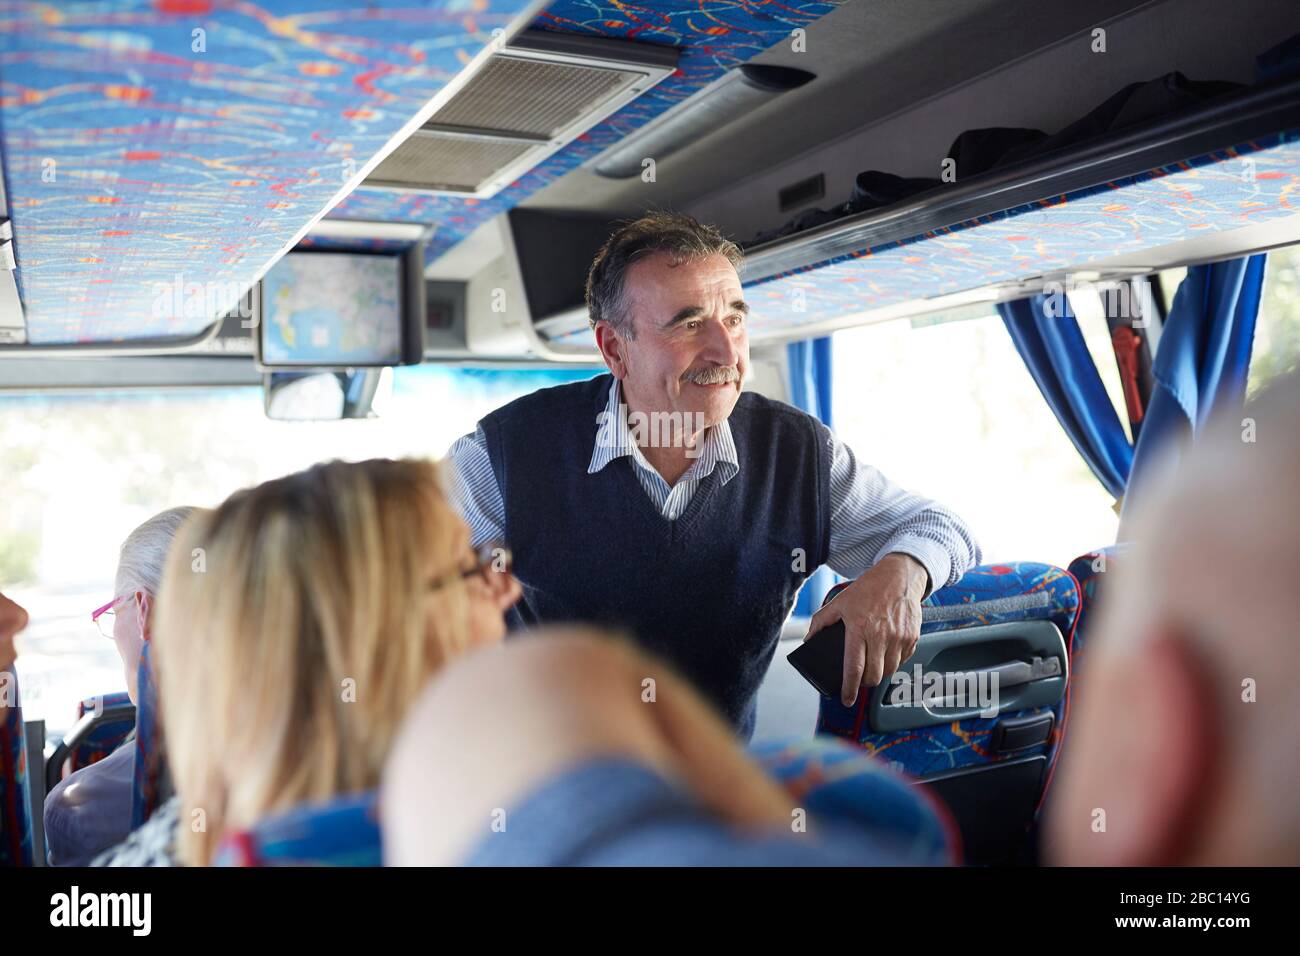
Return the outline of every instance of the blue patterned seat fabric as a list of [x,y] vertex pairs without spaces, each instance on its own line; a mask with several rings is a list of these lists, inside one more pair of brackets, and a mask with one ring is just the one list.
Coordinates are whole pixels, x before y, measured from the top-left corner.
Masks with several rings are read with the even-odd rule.
[[213,861],[217,866],[379,866],[382,862],[377,799],[374,791],[336,799],[324,804],[299,807],[267,818],[250,830],[229,835],[221,843]]
[[[828,739],[757,744],[749,753],[789,791],[796,804],[813,816],[851,822],[868,831],[890,857],[906,865],[945,865],[958,858],[958,837],[944,809],[920,790],[849,745]],[[383,863],[376,797],[372,792],[340,798],[321,805],[299,807],[268,818],[249,830],[230,834],[220,844],[213,863],[223,866],[377,866]]]
[[820,738],[758,743],[748,750],[767,772],[785,787],[797,804],[814,816],[853,822],[869,833],[899,865],[949,865],[961,858],[957,830],[946,808],[926,792],[842,740]]
[[[110,754],[125,742],[135,728],[135,718],[125,716],[118,718],[101,720],[66,756],[66,774],[70,774],[99,761]],[[78,720],[89,713],[102,712],[131,703],[128,692],[123,691],[99,695],[82,700],[78,707]]]
[[30,788],[21,705],[16,674],[10,670],[0,670],[0,866],[30,866],[34,862],[33,831],[30,809]]
[[[988,745],[997,721],[1009,716],[1023,717],[1052,711],[1055,716],[1051,737],[1038,748],[1016,751],[1016,758],[1045,753],[1049,767],[1053,766],[1064,733],[1069,704],[1069,688],[1064,699],[1050,708],[1037,708],[991,718],[978,717],[942,725],[888,733],[873,733],[865,718],[868,694],[861,694],[853,708],[845,708],[839,701],[822,697],[816,732],[844,738],[901,770],[918,777],[997,762],[1004,755],[993,753]],[[927,609],[922,634],[990,624],[1032,620],[1048,620],[1058,625],[1071,655],[1079,603],[1078,587],[1068,572],[1047,564],[1021,562],[979,566],[967,572],[957,584],[937,591],[922,603]],[[829,602],[847,583],[836,586],[826,597]]]
[[163,782],[165,775],[165,760],[162,743],[157,688],[150,665],[150,644],[144,643],[138,669],[135,754],[131,829],[135,829],[145,822],[163,800]]
[[[1078,582],[1080,590],[1080,607],[1075,639],[1074,664],[1077,669],[1083,669],[1083,650],[1097,615],[1100,586],[1103,576],[1117,567],[1129,545],[1124,542],[1092,551],[1080,556],[1070,563],[1069,572]],[[1071,684],[1076,682],[1072,674]]]

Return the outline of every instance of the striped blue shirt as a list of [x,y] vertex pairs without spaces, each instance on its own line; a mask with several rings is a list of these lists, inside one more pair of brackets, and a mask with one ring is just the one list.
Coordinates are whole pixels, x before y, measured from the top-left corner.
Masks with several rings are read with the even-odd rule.
[[[980,549],[964,521],[935,502],[903,490],[871,466],[859,464],[848,445],[834,439],[830,480],[831,514],[829,568],[846,578],[856,578],[890,552],[913,556],[928,572],[931,590],[953,583],[981,560]],[[618,457],[630,457],[640,484],[665,519],[675,520],[685,511],[700,482],[716,471],[723,486],[740,470],[729,422],[724,421],[707,429],[698,455],[673,487],[654,469],[638,447],[627,424],[626,406],[622,404],[620,382],[614,379],[605,411],[612,426],[605,431],[609,441],[597,440],[586,473],[596,474]],[[448,494],[470,528],[472,548],[504,537],[505,507],[491,464],[483,427],[455,441],[449,452]]]

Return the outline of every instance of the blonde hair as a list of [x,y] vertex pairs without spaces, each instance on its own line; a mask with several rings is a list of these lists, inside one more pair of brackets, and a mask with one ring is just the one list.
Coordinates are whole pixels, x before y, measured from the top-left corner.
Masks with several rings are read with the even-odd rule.
[[183,862],[206,866],[224,831],[247,828],[270,812],[377,787],[385,756],[408,706],[439,666],[469,643],[468,591],[458,581],[430,591],[430,576],[454,569],[468,541],[467,529],[442,496],[437,467],[427,460],[372,460],[359,463],[332,462],[234,494],[215,511],[198,514],[180,530],[166,570],[158,602],[154,657],[169,762],[183,810],[177,845]]

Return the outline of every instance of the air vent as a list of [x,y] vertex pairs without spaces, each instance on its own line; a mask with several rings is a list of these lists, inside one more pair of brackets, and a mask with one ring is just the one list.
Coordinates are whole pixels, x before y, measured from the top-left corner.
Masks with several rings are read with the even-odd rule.
[[781,189],[778,194],[780,211],[785,212],[818,199],[823,199],[825,195],[824,176],[821,172],[813,176]]
[[365,187],[488,198],[559,149],[658,83],[676,68],[676,49],[634,42],[571,36],[533,30],[524,32],[491,57],[457,94],[381,163],[364,182]]

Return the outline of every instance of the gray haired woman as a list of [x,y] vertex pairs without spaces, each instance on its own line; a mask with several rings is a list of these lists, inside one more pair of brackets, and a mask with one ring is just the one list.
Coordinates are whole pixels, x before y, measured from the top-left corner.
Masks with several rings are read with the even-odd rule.
[[[103,759],[66,777],[48,795],[43,809],[49,865],[85,865],[103,850],[123,841],[130,831],[134,746],[129,740]],[[160,586],[167,553],[178,530],[196,509],[178,506],[154,516],[131,532],[121,546],[113,599],[94,612],[92,618],[115,644],[123,663],[130,700],[138,704],[137,671],[144,644],[150,639],[152,607]]]

